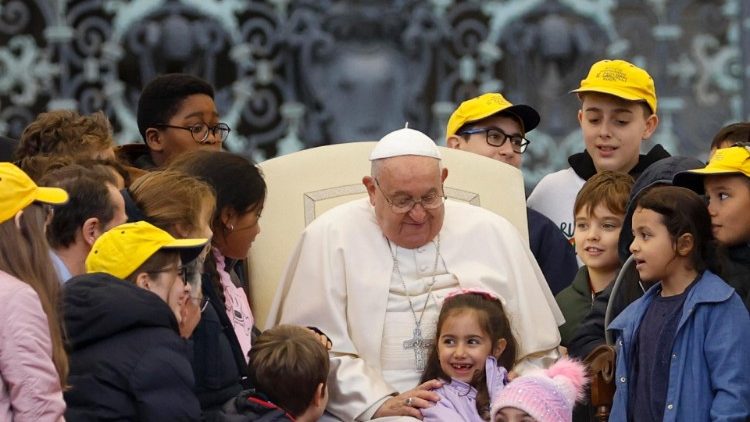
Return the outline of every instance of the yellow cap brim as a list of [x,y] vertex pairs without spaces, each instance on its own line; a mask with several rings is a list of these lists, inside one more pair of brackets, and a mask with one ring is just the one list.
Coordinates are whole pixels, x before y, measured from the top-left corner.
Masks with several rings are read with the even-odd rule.
[[636,95],[628,94],[628,93],[618,89],[609,88],[605,87],[599,87],[595,88],[580,88],[570,91],[570,93],[576,93],[593,92],[607,94],[624,99],[630,101],[642,101],[647,103],[646,100]]
[[176,249],[180,254],[182,263],[186,264],[192,261],[200,255],[208,241],[208,239],[175,239],[174,241],[162,246],[160,249]]
[[68,193],[64,190],[60,188],[48,187],[37,187],[34,200],[35,201],[53,205],[59,205],[67,203],[69,198]]

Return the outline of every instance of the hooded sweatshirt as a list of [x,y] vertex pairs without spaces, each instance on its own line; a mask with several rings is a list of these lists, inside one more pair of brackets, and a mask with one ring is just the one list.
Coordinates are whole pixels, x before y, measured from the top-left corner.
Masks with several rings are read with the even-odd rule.
[[[568,239],[572,239],[574,230],[573,213],[575,199],[580,189],[587,180],[597,173],[592,159],[587,151],[569,156],[568,161],[571,167],[546,175],[535,187],[528,199],[527,206],[543,214],[553,221],[563,232]],[[628,172],[634,179],[652,165],[662,159],[669,157],[669,153],[660,145],[656,145],[646,154],[641,154],[637,165]]]
[[178,335],[178,324],[170,307],[156,294],[104,273],[94,273],[74,277],[63,287],[63,314],[70,347],[70,389],[64,394],[68,407],[65,419],[77,421],[131,420],[136,421],[187,421],[200,420],[200,408],[193,390],[194,384],[193,375],[187,353],[187,343]]

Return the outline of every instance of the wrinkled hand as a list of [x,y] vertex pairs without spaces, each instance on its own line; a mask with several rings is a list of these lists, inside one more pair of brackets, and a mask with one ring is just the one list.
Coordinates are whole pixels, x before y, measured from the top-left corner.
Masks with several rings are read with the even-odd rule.
[[404,392],[385,401],[374,415],[374,418],[390,416],[409,416],[422,420],[420,409],[432,407],[440,399],[439,395],[431,390],[441,387],[443,383],[435,378],[426,382],[416,387],[415,389]]
[[306,327],[325,348],[329,351],[332,349],[332,341],[323,332],[318,329],[314,327]]

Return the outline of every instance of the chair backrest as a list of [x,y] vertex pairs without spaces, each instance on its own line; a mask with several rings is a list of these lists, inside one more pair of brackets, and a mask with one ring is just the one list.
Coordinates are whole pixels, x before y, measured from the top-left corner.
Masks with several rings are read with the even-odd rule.
[[[374,146],[375,142],[357,142],[318,147],[275,158],[259,164],[267,184],[268,192],[260,222],[262,230],[249,252],[250,294],[257,326],[264,327],[267,314],[290,254],[306,225],[330,208],[367,195],[362,181],[362,177],[370,174],[369,154]],[[444,165],[449,171],[445,184],[447,197],[490,209],[504,217],[517,227],[523,238],[528,239],[524,185],[521,172],[512,166],[472,153],[440,147]]]

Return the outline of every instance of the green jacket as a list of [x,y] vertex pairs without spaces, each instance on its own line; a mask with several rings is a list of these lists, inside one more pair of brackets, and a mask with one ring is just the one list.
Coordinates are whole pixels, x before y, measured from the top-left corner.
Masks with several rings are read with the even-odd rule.
[[574,335],[576,330],[586,315],[590,312],[592,305],[592,298],[589,285],[589,278],[587,266],[582,266],[579,269],[571,285],[567,287],[558,293],[555,298],[564,316],[566,322],[559,328],[561,339],[561,345],[567,348]]

